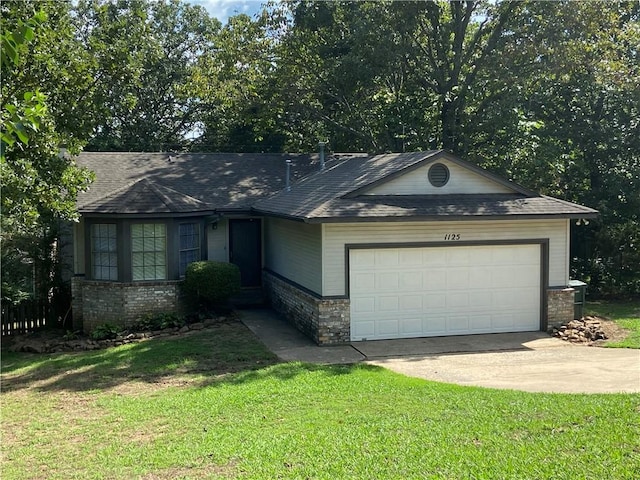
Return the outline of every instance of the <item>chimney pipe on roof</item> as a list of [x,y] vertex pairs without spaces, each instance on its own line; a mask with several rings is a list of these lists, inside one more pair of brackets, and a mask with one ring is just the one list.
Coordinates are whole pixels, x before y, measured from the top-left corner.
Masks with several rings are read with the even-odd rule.
[[292,161],[291,159],[287,159],[286,162],[286,191],[290,191],[291,190],[290,181],[290,170]]
[[325,148],[326,142],[319,141],[321,142],[318,143],[319,151],[320,169],[321,171],[325,170]]

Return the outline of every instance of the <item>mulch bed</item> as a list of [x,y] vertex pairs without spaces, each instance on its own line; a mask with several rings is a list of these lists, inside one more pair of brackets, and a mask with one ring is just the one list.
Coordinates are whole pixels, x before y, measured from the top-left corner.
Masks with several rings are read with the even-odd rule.
[[47,353],[96,350],[157,338],[188,334],[190,332],[201,330],[225,323],[237,322],[239,321],[234,314],[213,317],[196,323],[188,324],[180,328],[172,327],[160,330],[137,332],[122,331],[114,339],[94,340],[87,336],[80,334],[69,335],[57,330],[43,330],[13,337],[7,340],[3,339],[3,347],[12,352]]

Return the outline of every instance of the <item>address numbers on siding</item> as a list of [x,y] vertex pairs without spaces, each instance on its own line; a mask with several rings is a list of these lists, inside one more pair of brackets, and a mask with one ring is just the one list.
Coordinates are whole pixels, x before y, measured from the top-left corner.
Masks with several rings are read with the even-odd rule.
[[461,239],[461,235],[458,233],[448,233],[444,235],[444,240],[447,241],[456,241]]

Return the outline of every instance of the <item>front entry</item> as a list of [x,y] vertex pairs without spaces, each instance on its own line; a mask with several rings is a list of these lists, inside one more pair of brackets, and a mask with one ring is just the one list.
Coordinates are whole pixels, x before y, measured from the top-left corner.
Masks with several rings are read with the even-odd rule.
[[261,254],[261,223],[260,219],[229,219],[229,226],[230,246],[229,250],[230,262],[238,266],[241,274],[241,283],[242,287],[256,287],[261,285],[261,271],[262,267]]

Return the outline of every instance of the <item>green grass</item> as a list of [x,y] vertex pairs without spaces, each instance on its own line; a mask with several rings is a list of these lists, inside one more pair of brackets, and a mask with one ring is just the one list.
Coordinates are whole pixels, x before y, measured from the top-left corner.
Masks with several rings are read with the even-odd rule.
[[297,363],[280,364],[240,325],[228,325],[186,337],[150,341],[97,352],[49,355],[3,354],[2,431],[2,478],[93,479],[255,478],[382,479],[440,478],[445,479],[602,479],[636,479],[640,470],[640,395],[580,395],[538,394],[454,386],[405,377],[375,366],[319,366]]
[[629,333],[624,340],[604,343],[608,347],[631,348],[640,349],[640,301],[630,302],[611,302],[603,301],[597,302],[587,302],[585,312],[586,315],[595,315],[613,320],[617,324]]

